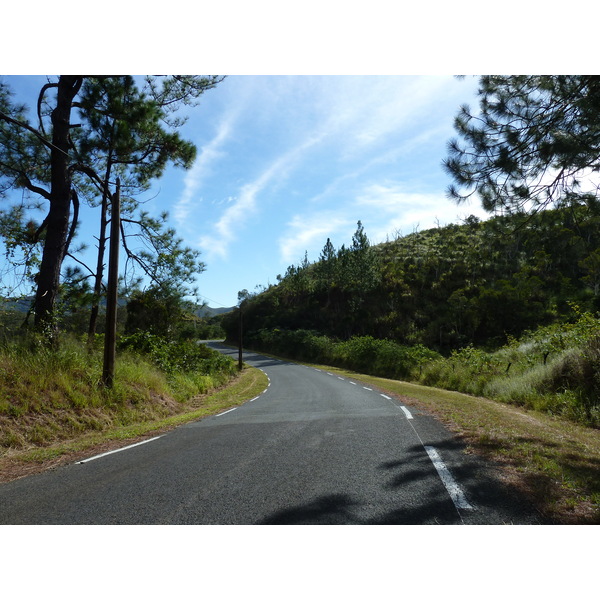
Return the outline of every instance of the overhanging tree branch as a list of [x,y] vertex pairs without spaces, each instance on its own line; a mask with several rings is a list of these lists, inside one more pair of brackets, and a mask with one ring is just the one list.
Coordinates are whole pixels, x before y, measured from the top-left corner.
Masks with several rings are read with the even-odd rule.
[[0,111],[0,119],[3,119],[5,121],[18,126],[28,131],[38,138],[42,143],[42,144],[50,150],[54,149],[68,156],[68,153],[64,150],[58,147],[48,140],[35,129],[25,122],[14,119],[8,115]]

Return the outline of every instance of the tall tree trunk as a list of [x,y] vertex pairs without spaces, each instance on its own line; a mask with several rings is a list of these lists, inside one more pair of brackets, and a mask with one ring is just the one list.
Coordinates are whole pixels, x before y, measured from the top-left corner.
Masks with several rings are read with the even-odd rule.
[[66,252],[69,229],[71,194],[71,178],[69,170],[69,137],[72,103],[81,86],[83,78],[79,76],[63,76],[59,77],[56,106],[51,115],[53,130],[51,157],[51,176],[50,207],[47,219],[47,229],[35,300],[35,325],[37,329],[44,330],[51,339],[55,328],[54,319],[54,311],[59,288],[62,263]]
[[91,308],[88,330],[88,342],[91,342],[96,332],[99,312],[100,299],[102,295],[102,281],[104,270],[104,258],[106,243],[106,226],[107,222],[106,215],[106,199],[102,200],[102,210],[100,236],[98,239],[98,253],[93,296],[93,304]]
[[102,293],[102,282],[104,270],[104,257],[105,253],[107,236],[106,237],[108,200],[108,188],[112,163],[109,156],[104,182],[104,188],[102,196],[100,231],[98,241],[98,253],[94,287],[93,304],[91,310],[88,331],[88,343],[91,343],[96,332],[100,300]]

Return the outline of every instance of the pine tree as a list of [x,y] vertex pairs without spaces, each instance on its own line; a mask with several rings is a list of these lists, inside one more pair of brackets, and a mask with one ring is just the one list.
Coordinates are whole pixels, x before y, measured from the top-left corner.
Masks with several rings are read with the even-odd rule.
[[[153,178],[159,177],[169,162],[185,168],[191,165],[195,155],[195,147],[180,137],[177,131],[184,121],[175,116],[178,108],[185,104],[194,104],[204,91],[215,86],[221,78],[214,77],[176,76],[146,79],[141,90],[132,77],[91,77],[62,75],[42,86],[38,99],[37,124],[31,124],[26,117],[25,108],[14,104],[5,84],[0,85],[0,178],[4,185],[1,189],[22,188],[48,202],[48,214],[36,232],[36,239],[44,239],[40,271],[36,280],[35,323],[38,328],[50,331],[54,329],[54,310],[60,283],[62,264],[69,251],[78,224],[80,194],[92,203],[99,195],[101,208],[98,265],[96,272],[96,299],[98,295],[105,230],[108,218],[109,182],[118,175],[124,179],[126,192],[129,187],[130,215],[137,204],[132,199],[134,191],[145,189]],[[79,122],[74,124],[72,120],[73,109],[78,109]]]
[[455,128],[462,142],[455,139],[449,142],[449,156],[443,164],[456,183],[448,188],[449,196],[461,203],[474,194],[478,194],[485,209],[491,212],[537,211],[553,204],[587,201],[598,193],[596,189],[584,189],[581,182],[600,169],[600,76],[485,76],[480,79],[478,114],[464,105],[455,120]]

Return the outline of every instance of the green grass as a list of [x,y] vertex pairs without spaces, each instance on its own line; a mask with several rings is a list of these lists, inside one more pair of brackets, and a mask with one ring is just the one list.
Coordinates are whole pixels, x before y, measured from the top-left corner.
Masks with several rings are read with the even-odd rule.
[[[234,362],[209,349],[191,350],[201,358],[190,368],[165,372],[150,358],[127,350],[117,354],[114,388],[107,389],[100,385],[102,370],[102,350],[91,351],[76,339],[63,339],[59,349],[51,350],[35,343],[34,339],[18,343],[5,343],[0,349],[0,461],[14,474],[17,463],[54,461],[56,457],[99,444],[112,443],[145,435],[150,431],[203,417],[251,398],[266,388],[266,376],[253,369],[245,369],[240,375],[235,368]],[[6,480],[10,476],[0,466],[0,479]],[[179,347],[180,359],[185,360],[183,350]]]
[[[0,458],[0,481],[6,481],[70,461],[83,455],[89,455],[101,449],[115,448],[148,436],[167,431],[177,426],[213,415],[243,403],[264,391],[268,382],[266,375],[257,369],[245,367],[243,371],[226,384],[205,394],[193,396],[183,403],[176,403],[172,398],[151,396],[154,401],[164,405],[162,418],[156,416],[160,411],[153,410],[150,417],[145,413],[131,418],[129,423],[115,424],[112,412],[99,410],[88,415],[87,423],[81,424],[81,418],[76,419],[77,427],[73,427],[57,420],[53,422],[55,432],[38,443],[32,442],[31,435],[32,428],[11,429],[11,434],[20,440],[9,448],[5,447]],[[76,418],[70,415],[64,417],[68,420]],[[70,432],[65,440],[65,431]]]

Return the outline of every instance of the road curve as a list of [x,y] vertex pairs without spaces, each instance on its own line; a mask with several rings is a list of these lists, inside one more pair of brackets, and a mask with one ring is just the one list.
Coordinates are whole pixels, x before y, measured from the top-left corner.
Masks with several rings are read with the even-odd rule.
[[[461,524],[540,523],[534,510],[499,483],[491,466],[465,453],[460,443],[432,417],[408,408],[379,390],[325,371],[246,352],[244,362],[263,370],[270,379],[265,392],[236,409],[180,427],[154,440],[84,462],[0,485],[0,524]],[[209,345],[236,358],[237,351],[211,341]]]

